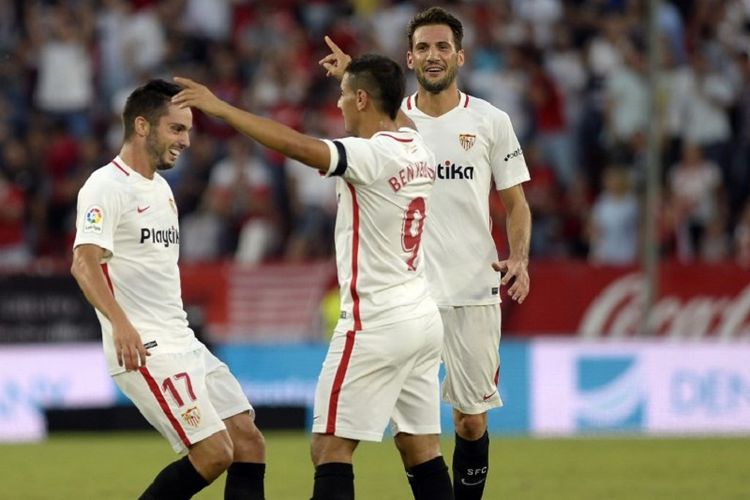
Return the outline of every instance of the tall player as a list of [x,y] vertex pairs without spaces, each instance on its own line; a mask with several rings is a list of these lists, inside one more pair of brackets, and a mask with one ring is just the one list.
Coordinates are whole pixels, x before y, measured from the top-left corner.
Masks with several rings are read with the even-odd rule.
[[313,500],[354,499],[352,455],[360,440],[380,441],[389,419],[405,466],[413,478],[415,499],[441,500],[453,498],[448,471],[439,448],[439,395],[438,372],[442,339],[442,326],[438,309],[431,298],[422,272],[421,238],[428,212],[428,198],[435,180],[435,160],[418,133],[409,127],[399,128],[394,121],[404,94],[404,79],[400,65],[387,58],[371,55],[352,60],[342,78],[339,102],[347,132],[355,136],[331,141],[308,137],[276,122],[244,112],[216,98],[206,87],[180,77],[175,80],[186,88],[172,100],[183,106],[193,106],[223,120],[265,146],[337,178],[338,209],[335,232],[335,242],[341,299],[341,316],[334,333],[316,388],[311,455],[316,468]]
[[71,271],[88,300],[94,306],[102,328],[104,349],[110,374],[125,395],[129,397],[145,417],[170,443],[175,451],[188,454],[163,469],[141,496],[141,500],[178,500],[190,498],[227,470],[225,499],[259,500],[264,498],[265,445],[263,437],[253,422],[254,413],[238,382],[223,363],[211,354],[190,329],[183,309],[178,265],[179,237],[177,210],[171,190],[159,171],[172,168],[181,152],[189,146],[189,132],[192,127],[192,111],[171,104],[170,99],[181,90],[176,84],[159,80],[153,80],[135,90],[128,98],[123,113],[124,143],[119,154],[113,161],[93,173],[78,194],[77,230]]
[[[445,330],[443,358],[447,372],[441,395],[453,408],[456,442],[452,465],[455,498],[462,500],[482,498],[489,465],[489,437],[487,431],[487,410],[503,405],[498,393],[500,326],[499,285],[509,285],[508,295],[521,304],[529,292],[528,258],[531,223],[530,211],[521,184],[529,179],[529,173],[508,115],[487,102],[459,91],[456,79],[458,69],[464,64],[463,29],[460,21],[442,8],[432,7],[416,15],[409,23],[407,65],[416,72],[418,91],[404,99],[401,109],[415,124],[436,157],[437,179],[432,198],[430,220],[425,230],[424,243],[427,276],[431,292],[439,307]],[[506,211],[510,256],[500,262],[491,235],[488,197],[493,179]],[[350,59],[327,37],[332,53],[320,61],[329,74],[338,78]],[[501,280],[493,270],[505,273]]]

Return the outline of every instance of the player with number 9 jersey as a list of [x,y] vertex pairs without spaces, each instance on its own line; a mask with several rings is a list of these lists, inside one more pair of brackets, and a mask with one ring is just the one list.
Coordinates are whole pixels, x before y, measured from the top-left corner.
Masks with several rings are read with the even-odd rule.
[[335,161],[326,175],[337,176],[337,192],[338,206],[335,236],[338,273],[341,293],[341,311],[340,328],[357,329],[379,326],[422,315],[434,308],[423,273],[421,241],[428,213],[428,198],[435,181],[434,156],[414,130],[403,128],[396,132],[379,132],[369,139],[351,137],[327,142]]

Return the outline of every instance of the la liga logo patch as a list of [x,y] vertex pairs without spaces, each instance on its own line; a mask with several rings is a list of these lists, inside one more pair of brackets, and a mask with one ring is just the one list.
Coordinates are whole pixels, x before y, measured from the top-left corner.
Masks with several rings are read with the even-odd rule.
[[92,206],[85,212],[82,231],[86,233],[92,233],[99,234],[102,232],[102,228],[104,216],[103,209],[98,206]]

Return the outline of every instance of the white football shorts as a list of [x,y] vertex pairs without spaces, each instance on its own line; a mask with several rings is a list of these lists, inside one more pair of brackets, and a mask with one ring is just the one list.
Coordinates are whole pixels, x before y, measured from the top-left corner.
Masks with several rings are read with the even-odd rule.
[[439,367],[443,333],[439,312],[435,312],[416,318],[376,328],[357,331],[335,330],[317,383],[312,432],[357,440],[381,441],[390,419],[393,434],[404,433],[416,435],[440,434]]
[[454,408],[465,414],[479,414],[503,405],[498,390],[498,382],[500,362],[499,349],[501,334],[501,310],[499,304],[452,307],[439,307],[444,327],[444,344],[442,356],[446,373],[442,388],[442,398]]
[[155,354],[147,358],[146,365],[138,370],[115,375],[113,379],[125,395],[134,403],[150,424],[166,438],[177,453],[184,453],[194,444],[226,428],[223,420],[246,411],[254,418],[254,411],[236,378],[230,372],[227,366],[212,354],[206,347],[202,347],[191,352]]

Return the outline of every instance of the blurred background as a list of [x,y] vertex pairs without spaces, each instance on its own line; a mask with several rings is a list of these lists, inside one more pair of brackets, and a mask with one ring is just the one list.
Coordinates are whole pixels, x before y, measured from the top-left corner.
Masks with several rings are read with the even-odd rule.
[[[507,407],[490,413],[492,433],[568,436],[590,433],[750,434],[750,3],[746,0],[478,0],[443,4],[464,22],[466,63],[459,75],[460,87],[509,113],[532,176],[525,188],[534,219],[531,246],[532,293],[523,305],[504,300],[501,391]],[[329,34],[347,53],[381,52],[403,63],[407,47],[405,28],[410,17],[433,2],[372,0],[337,1],[165,0],[0,0],[0,441],[41,440],[49,431],[140,428],[145,424],[105,375],[97,320],[69,274],[77,190],[92,171],[113,159],[123,141],[120,115],[126,95],[151,77],[192,76],[232,103],[318,137],[345,136],[336,101],[339,89],[316,64],[327,52],[322,36]],[[219,122],[196,112],[191,146],[166,175],[180,210],[183,295],[193,329],[232,368],[257,408],[260,427],[308,428],[315,381],[338,310],[332,234],[335,211],[334,182],[258,146]],[[507,254],[503,209],[496,195],[489,197],[499,255]],[[452,429],[446,407],[444,429]],[[409,72],[408,91],[417,89]]]

